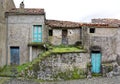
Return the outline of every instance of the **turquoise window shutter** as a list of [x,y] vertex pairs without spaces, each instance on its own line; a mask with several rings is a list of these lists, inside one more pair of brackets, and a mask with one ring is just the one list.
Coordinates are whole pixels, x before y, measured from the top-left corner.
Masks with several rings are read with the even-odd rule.
[[33,42],[42,42],[42,26],[40,25],[34,25],[33,30]]

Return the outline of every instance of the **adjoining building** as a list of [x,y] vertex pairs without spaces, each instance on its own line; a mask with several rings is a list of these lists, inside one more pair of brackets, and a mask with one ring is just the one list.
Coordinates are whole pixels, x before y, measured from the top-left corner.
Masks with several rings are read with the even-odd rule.
[[6,22],[7,28],[7,44],[8,48],[7,46],[8,56],[8,64],[16,62],[14,63],[18,64],[22,64],[29,61],[32,61],[32,59],[36,58],[40,51],[40,49],[35,47],[31,45],[32,46],[28,46],[29,43],[36,42],[46,42],[47,38],[46,34],[47,32],[45,26],[45,14],[44,9],[28,9],[24,8],[24,4],[23,1],[20,5],[20,8],[15,8],[10,10],[6,12],[6,20],[7,24]]
[[6,42],[7,44],[7,37],[6,39],[7,34],[6,23],[5,16],[5,12],[13,8],[15,8],[15,4],[14,4],[13,0],[0,0],[0,66],[6,65],[7,63],[7,47]]

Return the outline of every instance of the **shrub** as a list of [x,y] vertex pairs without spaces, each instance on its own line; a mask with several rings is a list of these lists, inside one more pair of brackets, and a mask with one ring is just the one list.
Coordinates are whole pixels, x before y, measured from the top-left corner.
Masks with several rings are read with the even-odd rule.
[[82,69],[74,68],[74,70],[70,71],[72,70],[67,70],[64,72],[58,71],[60,72],[53,77],[58,80],[60,80],[56,78],[59,78],[63,80],[68,80],[73,79],[71,80],[76,79],[81,79],[86,78],[86,74],[84,70]]
[[82,41],[77,41],[76,43],[75,41],[75,46],[81,46],[82,45]]

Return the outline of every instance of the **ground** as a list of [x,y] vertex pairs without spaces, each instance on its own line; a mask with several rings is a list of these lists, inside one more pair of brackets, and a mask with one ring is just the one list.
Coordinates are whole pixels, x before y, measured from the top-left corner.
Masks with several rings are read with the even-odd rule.
[[[25,80],[27,81],[23,80],[25,81],[18,79],[20,80],[9,80],[11,81],[4,83],[7,84],[120,84],[120,76],[115,76],[117,77],[108,78],[104,77],[100,77],[89,79],[84,79],[76,80],[64,81],[50,82],[39,82],[31,81]],[[0,78],[0,84],[3,84],[3,82],[1,82],[1,79],[4,80],[8,79],[6,78]]]

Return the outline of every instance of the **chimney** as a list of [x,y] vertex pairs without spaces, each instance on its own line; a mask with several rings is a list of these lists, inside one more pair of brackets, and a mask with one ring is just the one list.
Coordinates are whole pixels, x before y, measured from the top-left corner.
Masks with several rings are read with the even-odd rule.
[[20,12],[24,12],[24,4],[23,0],[20,4],[19,10]]
[[23,0],[20,4],[20,8],[23,9],[24,9],[24,4]]

